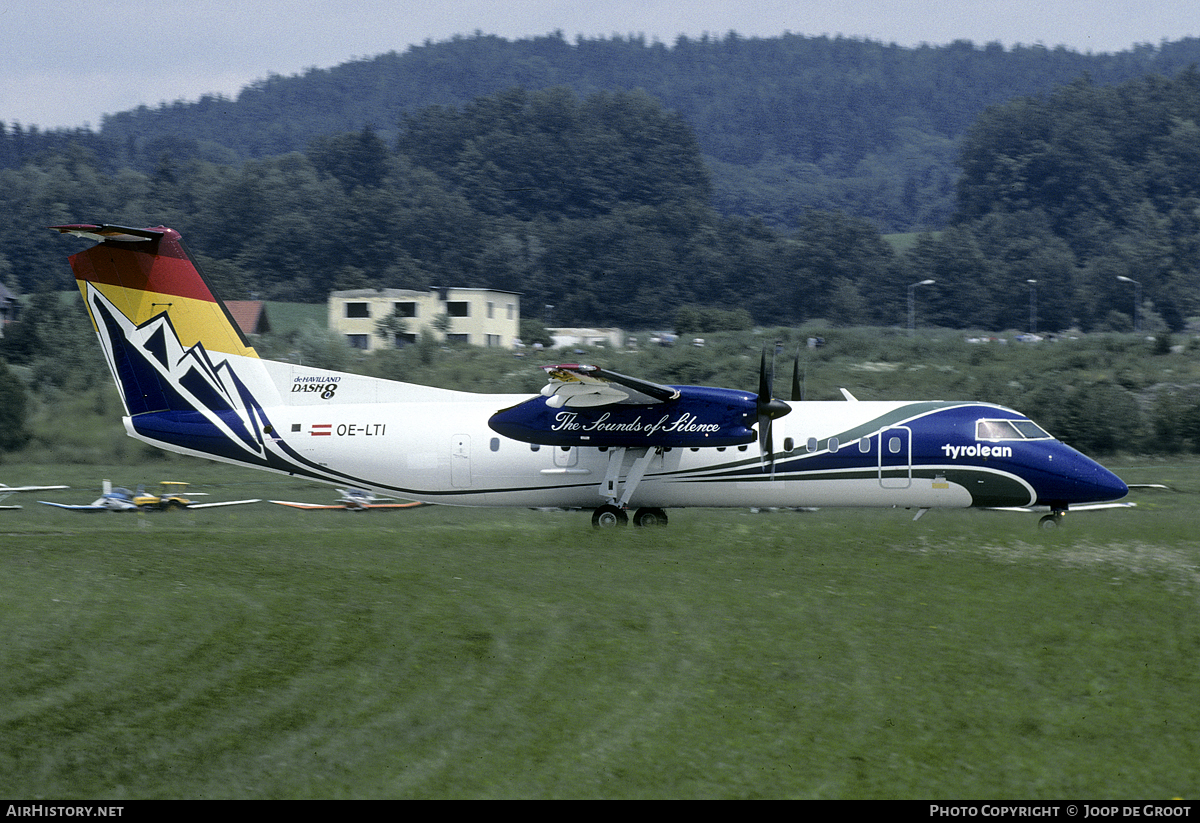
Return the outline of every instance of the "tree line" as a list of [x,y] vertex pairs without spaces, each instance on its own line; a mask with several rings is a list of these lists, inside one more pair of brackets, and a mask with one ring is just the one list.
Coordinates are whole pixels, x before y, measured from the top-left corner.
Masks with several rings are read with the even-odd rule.
[[[25,320],[8,328],[0,353],[18,372],[1,408],[7,449],[28,436],[25,408],[111,408],[75,305],[65,306],[56,291],[73,287],[64,258],[73,241],[47,233],[46,225],[94,220],[133,225],[166,224],[181,229],[222,296],[323,302],[330,289],[366,287],[490,286],[523,292],[525,311],[560,324],[676,326],[702,332],[758,325],[903,326],[914,288],[916,325],[987,329],[1026,328],[1036,304],[1038,330],[1132,331],[1135,317],[1163,342],[1197,311],[1200,202],[1191,135],[1200,119],[1200,75],[1193,69],[1170,78],[1152,76],[1105,88],[1082,79],[1046,95],[1016,99],[985,111],[964,142],[956,219],[943,232],[916,235],[900,248],[868,220],[840,212],[809,210],[785,230],[751,218],[723,216],[712,206],[710,173],[688,122],[644,92],[600,92],[583,98],[566,88],[532,92],[518,87],[459,106],[432,106],[406,117],[400,134],[389,142],[371,128],[314,139],[303,151],[232,164],[164,155],[152,170],[108,169],[82,145],[72,144],[0,173],[0,221],[10,242],[0,251],[0,278],[27,298]],[[1095,451],[1121,448],[1120,432],[1088,412],[1098,399],[1140,425],[1146,448],[1197,448],[1195,393],[1187,385],[1162,389],[1095,381],[1058,393],[1053,379],[1031,394],[1009,397],[1011,382],[994,385],[991,398],[1032,410]],[[437,351],[425,345],[407,360],[375,364],[403,372],[436,366]],[[707,379],[696,373],[664,379]]]
[[1200,313],[1200,179],[1196,137],[1200,115],[1200,73],[1191,68],[1172,78],[1151,76],[1108,87],[1081,80],[1043,96],[1018,99],[986,110],[965,137],[955,219],[942,232],[921,234],[899,251],[868,219],[836,211],[808,210],[784,230],[757,219],[722,215],[712,205],[712,177],[689,122],[643,91],[600,92],[581,98],[565,87],[533,92],[518,87],[459,106],[432,106],[405,117],[394,142],[370,129],[315,138],[305,150],[234,164],[164,154],[151,171],[109,170],[82,145],[72,145],[0,173],[0,219],[9,242],[0,253],[0,276],[17,293],[72,286],[63,241],[47,236],[45,225],[100,219],[118,224],[171,225],[183,233],[224,295],[320,303],[332,289],[371,287],[418,288],[447,284],[521,291],[527,311],[560,324],[668,326],[682,307],[737,307],[759,324],[792,324],[821,317],[842,325],[903,325],[910,285],[924,281],[917,320],[924,325],[987,329],[1024,328],[1035,319],[1040,331],[1118,329],[1182,329],[1188,317]]
[[199,159],[224,164],[306,151],[313,139],[371,128],[390,144],[400,135],[405,118],[434,105],[458,108],[517,86],[534,91],[565,87],[584,99],[598,92],[643,90],[690,124],[712,176],[714,206],[721,215],[757,218],[776,228],[790,228],[806,210],[842,211],[868,219],[885,232],[942,228],[955,211],[956,154],[963,135],[983,110],[1016,97],[1047,93],[1085,74],[1104,87],[1149,74],[1172,76],[1200,60],[1200,38],[1140,45],[1115,54],[1083,54],[1062,47],[979,45],[966,41],[910,48],[864,39],[787,34],[769,38],[746,38],[732,31],[722,36],[679,37],[669,44],[638,37],[568,38],[559,33],[515,40],[480,34],[426,44],[291,76],[271,75],[243,89],[235,98],[208,94],[195,101],[176,100],[105,115],[99,128],[43,131],[27,124],[0,124],[0,168],[13,168],[70,142],[87,148],[109,174],[126,167],[152,174],[164,153],[179,163]]

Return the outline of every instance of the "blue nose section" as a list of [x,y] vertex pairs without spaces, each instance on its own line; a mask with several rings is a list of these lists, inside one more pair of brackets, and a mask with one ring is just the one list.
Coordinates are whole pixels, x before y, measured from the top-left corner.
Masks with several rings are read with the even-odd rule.
[[1100,475],[1095,482],[1100,501],[1117,500],[1125,497],[1128,493],[1128,486],[1117,475],[1097,464],[1100,471]]
[[1037,504],[1056,506],[1068,504],[1079,504],[1119,500],[1127,495],[1128,487],[1119,477],[1098,463],[1075,450],[1058,443],[1059,448],[1053,450],[1048,462],[1052,470],[1035,483],[1038,497]]

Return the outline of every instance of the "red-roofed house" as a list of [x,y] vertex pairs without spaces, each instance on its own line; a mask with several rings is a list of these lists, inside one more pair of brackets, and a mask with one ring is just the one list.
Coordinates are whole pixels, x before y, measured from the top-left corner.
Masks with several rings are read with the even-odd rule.
[[243,333],[247,335],[256,335],[271,332],[264,302],[260,300],[249,300],[243,301],[229,300],[224,302],[227,309]]

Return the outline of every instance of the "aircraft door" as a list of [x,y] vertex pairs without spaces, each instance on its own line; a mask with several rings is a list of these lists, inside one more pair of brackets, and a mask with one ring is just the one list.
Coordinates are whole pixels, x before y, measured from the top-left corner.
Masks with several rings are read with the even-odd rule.
[[879,433],[879,480],[881,487],[897,489],[910,488],[912,480],[911,449],[912,436],[911,429],[904,427],[889,427]]
[[470,457],[471,439],[469,435],[463,434],[457,434],[452,437],[451,452],[451,482],[453,487],[468,488],[472,485]]

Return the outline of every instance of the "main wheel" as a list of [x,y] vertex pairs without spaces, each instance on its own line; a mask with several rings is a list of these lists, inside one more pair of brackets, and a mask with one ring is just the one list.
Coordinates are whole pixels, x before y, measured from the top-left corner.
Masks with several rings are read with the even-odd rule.
[[660,508],[640,508],[636,512],[633,518],[634,525],[638,527],[665,527],[668,523],[668,517],[666,512]]
[[1055,530],[1061,525],[1062,519],[1062,514],[1058,513],[1046,515],[1039,520],[1039,528],[1043,530]]
[[592,517],[592,526],[598,529],[604,529],[621,527],[626,525],[628,521],[628,517],[625,511],[613,505],[604,505],[594,510]]

